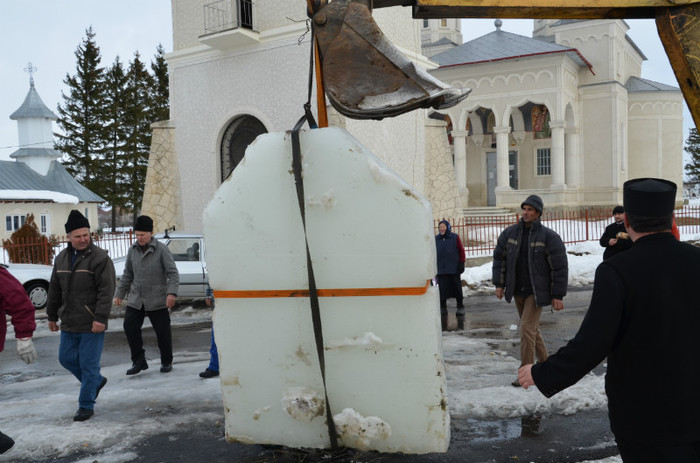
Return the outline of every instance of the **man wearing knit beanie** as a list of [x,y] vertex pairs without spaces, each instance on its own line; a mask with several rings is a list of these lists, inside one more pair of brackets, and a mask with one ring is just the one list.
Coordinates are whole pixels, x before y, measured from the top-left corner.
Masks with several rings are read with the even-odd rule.
[[[519,223],[506,228],[499,237],[493,256],[493,280],[498,300],[504,297],[509,303],[513,298],[521,321],[520,327],[521,337],[521,366],[533,363],[536,357],[540,363],[548,358],[548,353],[540,333],[539,322],[543,307],[550,305],[557,311],[564,309],[563,297],[566,295],[568,282],[568,263],[564,244],[557,233],[541,224],[540,218],[543,210],[543,201],[538,195],[529,195],[521,205],[522,215]],[[520,384],[517,379],[510,384],[519,388]]]
[[126,375],[134,375],[148,368],[142,337],[142,328],[146,315],[150,320],[157,337],[161,361],[160,373],[167,373],[171,371],[173,358],[171,328],[169,309],[175,307],[179,278],[179,273],[168,247],[153,237],[153,221],[149,216],[143,215],[136,219],[134,227],[136,241],[129,250],[123,273],[113,301],[117,305],[121,305],[124,297],[128,294],[127,306],[124,321],[124,329],[131,352],[132,367],[126,371]]
[[80,381],[79,408],[73,418],[74,421],[84,421],[93,416],[95,402],[100,391],[106,384],[107,378],[100,374],[100,361],[115,288],[115,273],[113,264],[106,251],[94,245],[90,237],[90,225],[86,217],[77,210],[71,210],[65,226],[69,241],[68,245],[56,258],[51,278],[46,311],[50,331],[61,331],[59,350],[59,362]]

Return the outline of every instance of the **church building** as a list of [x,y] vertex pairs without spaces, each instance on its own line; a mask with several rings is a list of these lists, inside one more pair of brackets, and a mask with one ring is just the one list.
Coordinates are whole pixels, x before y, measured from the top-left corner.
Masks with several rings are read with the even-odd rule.
[[[462,45],[459,19],[413,20],[410,7],[375,8],[372,15],[384,33],[402,53],[448,85],[472,88],[470,96],[453,108],[441,111],[419,110],[380,121],[362,121],[345,118],[328,105],[331,125],[344,128],[432,203],[434,217],[460,217],[466,208],[487,207],[518,208],[523,198],[532,193],[541,195],[549,209],[620,204],[624,180],[642,176],[659,176],[682,184],[682,96],[679,89],[640,78],[644,53],[627,37],[628,24],[621,20],[564,21],[536,20],[532,38],[505,32],[498,20],[493,32]],[[246,0],[172,0],[173,51],[166,56],[169,66],[171,107],[170,120],[155,124],[142,212],[155,218],[157,230],[171,227],[194,232],[202,230],[201,213],[220,185],[242,159],[248,145],[260,134],[290,130],[302,114],[306,102],[309,68],[309,34],[306,24],[306,3],[302,0],[271,0],[259,3]]]
[[[85,187],[69,174],[58,160],[63,155],[54,148],[52,122],[58,118],[42,101],[35,87],[33,77],[30,77],[30,87],[23,103],[9,118],[17,121],[18,131],[19,149],[9,155],[14,161],[0,161],[0,216],[4,216],[5,224],[0,233],[0,238],[7,239],[24,224],[29,213],[34,215],[36,225],[43,235],[65,235],[64,224],[71,210],[77,209],[87,217],[93,227],[91,231],[98,231],[98,205],[104,202],[102,198]],[[29,63],[30,75],[34,69]]]
[[546,205],[557,208],[622,204],[622,183],[635,177],[662,177],[682,185],[683,159],[682,111],[683,99],[679,88],[641,78],[641,66],[646,57],[627,35],[629,27],[623,20],[535,20],[533,38],[502,31],[502,21],[496,19],[494,31],[466,43],[457,44],[452,41],[454,31],[435,20],[430,24],[424,23],[424,31],[433,30],[433,37],[424,32],[429,41],[425,50],[443,49],[430,57],[440,65],[431,74],[454,87],[469,87],[474,89],[467,99],[456,106],[429,117],[445,120],[454,158],[455,173],[463,207],[493,206],[517,208],[525,195],[536,194],[542,196]]

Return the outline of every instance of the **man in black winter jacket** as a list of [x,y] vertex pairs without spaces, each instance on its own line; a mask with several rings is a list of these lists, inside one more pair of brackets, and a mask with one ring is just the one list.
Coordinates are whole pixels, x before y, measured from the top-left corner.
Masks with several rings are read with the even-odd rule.
[[[514,298],[520,319],[521,343],[521,366],[534,363],[535,356],[540,363],[548,358],[548,353],[539,331],[539,322],[543,306],[551,305],[557,311],[564,309],[563,299],[567,292],[568,278],[568,265],[565,246],[557,233],[541,224],[540,219],[543,209],[543,201],[538,195],[531,195],[521,204],[522,214],[520,222],[505,229],[499,237],[493,258],[493,281],[498,299],[504,298],[509,302]],[[520,387],[517,379],[511,385]]]
[[624,208],[621,206],[616,206],[613,210],[614,223],[608,225],[600,239],[600,245],[605,248],[603,256],[603,261],[619,253],[627,250],[631,248],[633,243],[624,225]]
[[550,397],[572,385],[607,358],[605,385],[608,402],[610,424],[623,460],[627,462],[680,463],[700,461],[700,401],[697,394],[700,381],[700,345],[697,341],[697,330],[700,325],[700,312],[697,300],[697,280],[700,273],[700,248],[675,240],[671,232],[677,185],[667,180],[645,178],[627,181],[624,186],[625,225],[635,244],[631,249],[600,264],[596,271],[591,303],[579,330],[573,339],[543,363],[521,367],[518,378],[524,388],[534,385],[546,396]]

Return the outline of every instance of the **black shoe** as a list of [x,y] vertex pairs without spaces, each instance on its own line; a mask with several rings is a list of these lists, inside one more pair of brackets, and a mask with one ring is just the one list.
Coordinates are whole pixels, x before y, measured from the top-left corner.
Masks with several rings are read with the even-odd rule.
[[94,411],[90,409],[79,408],[74,417],[73,418],[74,421],[85,421],[89,419],[94,415]]
[[4,453],[11,448],[15,444],[14,440],[10,437],[1,432],[0,433],[0,454]]
[[131,368],[127,370],[126,375],[134,375],[138,373],[143,370],[147,370],[148,369],[148,365],[145,359],[146,358],[143,358],[133,363]]
[[208,368],[205,371],[200,373],[199,376],[206,379],[214,377],[219,376],[219,372],[218,371],[214,371]]
[[160,371],[162,373],[167,373],[172,371],[172,363],[167,363],[169,364],[162,364]]
[[107,381],[107,378],[105,377],[104,376],[101,382],[96,391],[95,400],[97,399],[102,388],[106,385]]

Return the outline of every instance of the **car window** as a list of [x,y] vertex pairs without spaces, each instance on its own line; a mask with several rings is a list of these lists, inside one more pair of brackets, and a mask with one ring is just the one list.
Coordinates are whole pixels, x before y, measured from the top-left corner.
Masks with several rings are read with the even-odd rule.
[[175,261],[200,261],[199,243],[199,239],[195,238],[186,238],[180,239],[172,238],[168,245],[167,245]]

